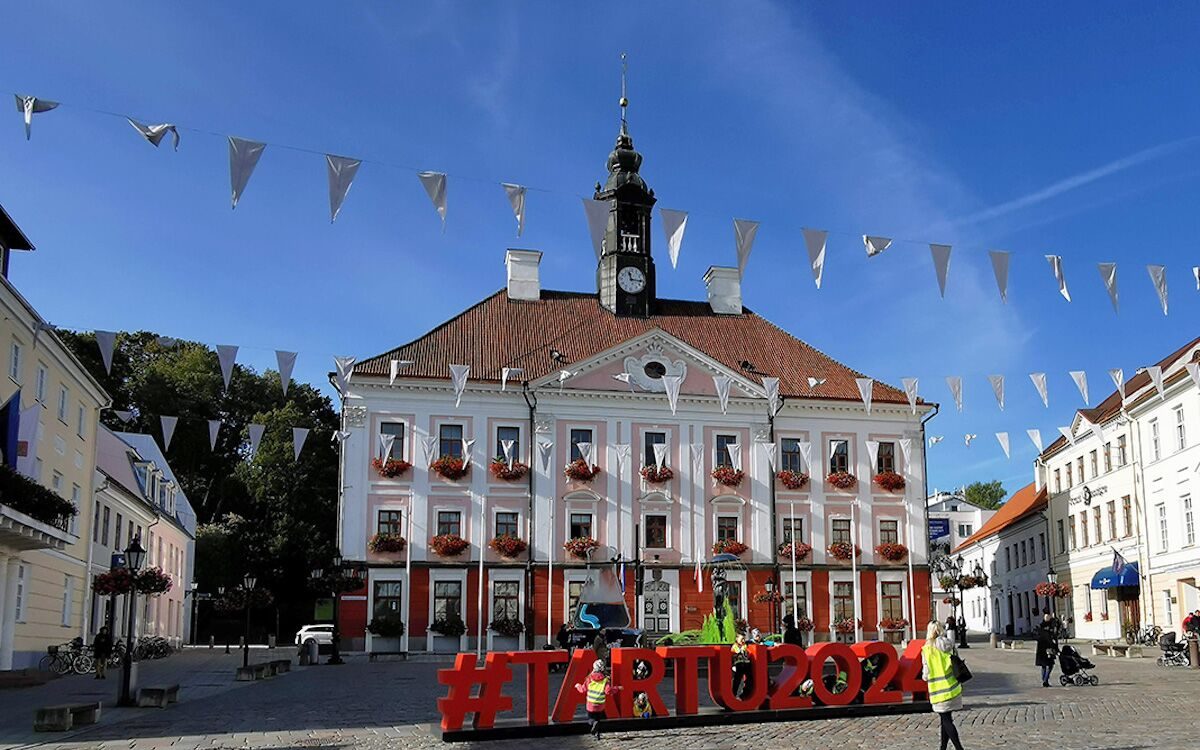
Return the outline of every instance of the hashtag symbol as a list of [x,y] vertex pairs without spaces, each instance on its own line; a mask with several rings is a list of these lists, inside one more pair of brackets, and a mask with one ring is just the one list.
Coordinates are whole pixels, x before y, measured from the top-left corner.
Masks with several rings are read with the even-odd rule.
[[[503,687],[512,679],[508,653],[487,653],[484,668],[477,668],[476,654],[458,653],[453,668],[438,671],[438,683],[448,686],[447,695],[438,699],[438,708],[442,715],[441,727],[445,731],[461,730],[467,713],[474,713],[472,725],[475,729],[493,728],[497,713],[513,709],[513,698],[502,694]],[[478,685],[480,689],[476,695],[474,688]]]

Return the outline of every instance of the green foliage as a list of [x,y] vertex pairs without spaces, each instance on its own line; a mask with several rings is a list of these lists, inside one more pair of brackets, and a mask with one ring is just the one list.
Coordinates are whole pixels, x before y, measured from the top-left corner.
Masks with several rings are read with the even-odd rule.
[[71,502],[59,496],[58,494],[17,472],[6,464],[0,462],[0,503],[49,525],[65,529],[70,518],[76,514],[77,510]]
[[687,646],[701,644],[702,630],[690,630],[677,633],[671,633],[658,638],[655,643],[656,646]]
[[990,509],[998,509],[1007,494],[999,480],[994,480],[990,482],[976,482],[967,486],[964,491],[964,496],[967,501],[980,507]]
[[737,622],[730,607],[725,603],[720,614],[712,611],[708,614],[702,624],[699,643],[704,644],[733,644],[737,631]]
[[398,638],[403,636],[405,632],[405,626],[398,613],[388,613],[376,615],[367,626],[367,630],[374,635],[385,638]]

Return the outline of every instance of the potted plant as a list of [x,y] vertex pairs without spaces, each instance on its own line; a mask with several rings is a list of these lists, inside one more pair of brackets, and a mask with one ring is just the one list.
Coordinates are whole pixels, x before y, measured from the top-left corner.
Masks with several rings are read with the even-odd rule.
[[469,545],[468,541],[457,534],[450,533],[436,536],[431,539],[430,546],[437,555],[444,557],[456,556],[462,553]]
[[442,455],[431,464],[431,469],[436,473],[446,479],[451,480],[458,480],[467,474],[469,467],[462,458],[450,455]]
[[374,535],[368,540],[368,550],[376,554],[399,553],[405,552],[406,544],[406,539],[400,534],[381,532]]
[[600,468],[596,465],[590,465],[582,458],[569,462],[564,468],[564,475],[573,481],[588,482],[592,481],[596,475],[600,472]]
[[907,547],[899,543],[883,543],[875,546],[875,553],[885,560],[891,562],[899,562],[905,559],[908,553]]
[[405,632],[405,626],[398,613],[383,613],[375,616],[367,625],[367,631],[372,634],[371,653],[401,653],[401,639]]
[[661,469],[654,465],[646,465],[640,470],[641,476],[648,482],[654,484],[658,484],[667,482],[674,478],[674,474],[671,468],[664,465]]
[[958,580],[951,576],[942,576],[938,579],[940,588],[944,591],[948,591],[957,587]]
[[600,547],[599,541],[591,537],[575,537],[564,542],[563,549],[571,556],[578,559],[587,560],[591,552]]
[[854,475],[846,471],[837,471],[829,474],[826,479],[829,484],[838,489],[847,490],[855,486],[857,480]]
[[847,542],[834,542],[829,545],[827,549],[828,554],[833,558],[840,561],[848,561],[861,554],[861,549]]
[[525,464],[518,461],[514,461],[510,464],[502,457],[498,457],[493,459],[490,465],[490,471],[494,478],[506,481],[518,481],[525,477],[528,473],[529,467]]
[[453,653],[459,650],[461,642],[461,637],[466,631],[466,626],[458,612],[452,612],[447,615],[436,619],[428,628],[432,635],[431,651],[439,653]]
[[134,587],[138,593],[149,596],[156,596],[170,592],[173,583],[171,576],[158,567],[153,567],[136,572],[134,579]]
[[712,478],[719,484],[730,487],[736,487],[740,485],[744,478],[744,472],[740,470],[736,470],[729,466],[718,466],[711,474]]
[[497,651],[509,651],[520,650],[520,637],[525,629],[523,623],[517,618],[498,618],[490,623],[489,628],[492,632],[490,649]]
[[522,539],[512,534],[501,534],[494,538],[489,543],[489,547],[506,559],[512,559],[527,549],[527,543]]
[[809,483],[809,475],[803,472],[787,470],[782,470],[776,473],[776,477],[781,484],[788,490],[799,490]]
[[809,544],[802,542],[791,543],[785,542],[778,547],[778,555],[782,558],[790,560],[793,553],[793,545],[795,548],[795,559],[800,560],[805,559],[811,554],[812,548]]
[[801,633],[801,640],[803,644],[807,644],[810,638],[807,634],[812,632],[815,628],[815,625],[812,620],[805,616],[801,616],[795,620],[796,629]]
[[381,477],[388,478],[395,478],[401,476],[411,468],[411,464],[404,460],[388,458],[386,461],[376,456],[372,461],[372,465],[375,470]]
[[905,483],[903,476],[893,471],[886,471],[875,475],[872,482],[885,491],[894,492],[904,489]]
[[740,555],[746,552],[749,548],[747,545],[739,541],[731,539],[725,539],[723,540],[717,540],[712,546],[712,552],[714,555],[723,553],[735,555]]

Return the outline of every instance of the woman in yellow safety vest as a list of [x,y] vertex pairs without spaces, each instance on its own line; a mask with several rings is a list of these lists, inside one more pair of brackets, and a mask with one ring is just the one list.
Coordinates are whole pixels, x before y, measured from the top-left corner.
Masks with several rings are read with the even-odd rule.
[[926,642],[922,649],[923,677],[927,684],[932,709],[940,717],[940,749],[945,750],[950,742],[956,750],[963,750],[952,716],[954,711],[962,708],[962,686],[954,675],[951,658],[956,649],[953,640],[947,636],[942,624],[935,620],[928,623]]
[[605,705],[608,696],[621,688],[612,685],[608,677],[605,673],[605,662],[601,659],[597,659],[593,665],[593,670],[587,677],[585,683],[578,683],[574,686],[578,692],[586,694],[586,711],[589,719],[590,731],[594,736],[599,737],[599,723],[606,716]]

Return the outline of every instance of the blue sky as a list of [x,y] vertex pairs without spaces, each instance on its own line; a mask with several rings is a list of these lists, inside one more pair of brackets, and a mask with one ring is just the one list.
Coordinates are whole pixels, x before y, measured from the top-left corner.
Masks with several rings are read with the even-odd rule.
[[[998,477],[1011,492],[1030,479],[1034,450],[1024,430],[1039,427],[1048,441],[1082,403],[1067,371],[1087,370],[1094,403],[1110,391],[1106,369],[1144,367],[1195,336],[1200,300],[1189,269],[1200,262],[1195,205],[1200,196],[1197,72],[1192,35],[1200,10],[1191,5],[880,3],[775,3],[759,1],[730,4],[410,3],[208,3],[23,3],[5,7],[0,89],[60,100],[62,108],[37,117],[29,144],[15,109],[0,117],[0,200],[39,248],[15,258],[10,277],[51,322],[74,328],[147,329],[207,342],[239,344],[243,363],[273,367],[275,348],[301,351],[296,377],[322,382],[333,354],[370,355],[407,341],[502,286],[505,247],[544,250],[543,282],[548,288],[590,290],[595,264],[579,199],[600,178],[616,132],[620,51],[630,53],[630,127],[660,205],[691,212],[679,268],[672,272],[656,225],[660,295],[702,299],[705,268],[734,262],[732,217],[763,222],[744,282],[746,305],[836,358],[881,380],[920,377],[922,396],[945,404],[930,430],[946,439],[930,451],[931,483],[942,488]],[[448,225],[445,234],[413,171],[366,162],[335,226],[329,224],[323,158],[269,145],[237,211],[229,210],[227,146],[220,133],[450,174]],[[149,147],[122,121],[92,109],[189,127],[179,153]],[[812,286],[800,228],[831,230],[823,289]],[[526,232],[519,240],[499,181],[531,185]],[[989,248],[1014,252],[1009,303],[1000,304],[987,258]],[[939,299],[927,241],[954,245],[946,299]],[[1118,262],[1122,306],[1114,316],[1095,267],[1100,260]],[[1145,264],[1167,265],[1172,313],[1161,316]],[[906,239],[868,262],[859,238],[863,232]],[[1062,255],[1073,303],[1059,298],[1046,253]],[[985,378],[996,372],[1008,376],[1007,411],[999,412]],[[1027,377],[1032,370],[1049,372],[1050,410],[1044,409]],[[964,377],[965,411],[955,414],[944,379]],[[1009,431],[1014,455],[1006,461],[993,434]]]

